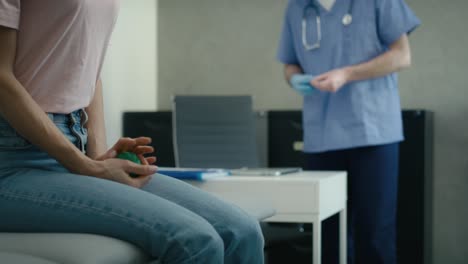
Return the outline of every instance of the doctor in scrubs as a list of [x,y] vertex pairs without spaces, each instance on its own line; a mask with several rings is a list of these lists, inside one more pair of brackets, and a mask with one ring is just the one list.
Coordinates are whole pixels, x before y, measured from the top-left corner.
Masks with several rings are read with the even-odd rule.
[[[285,78],[294,89],[303,96],[304,150],[306,154],[306,168],[310,170],[346,170],[348,174],[348,263],[396,264],[396,245],[395,240],[399,142],[403,140],[402,125],[397,72],[411,65],[411,56],[408,35],[421,23],[403,0],[290,0],[287,6],[277,55],[277,59],[284,64]],[[323,263],[338,263],[337,218],[333,217],[324,223]]]

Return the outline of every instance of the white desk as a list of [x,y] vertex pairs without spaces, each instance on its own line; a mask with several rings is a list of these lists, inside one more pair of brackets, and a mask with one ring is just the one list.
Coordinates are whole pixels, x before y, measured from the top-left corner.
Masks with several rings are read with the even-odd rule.
[[265,220],[268,222],[284,222],[313,223],[313,263],[317,264],[321,263],[321,221],[339,212],[340,218],[340,264],[346,264],[346,211],[347,189],[347,176],[346,172],[329,172],[305,171],[299,173],[289,174],[281,176],[265,176],[261,177],[253,176],[234,176],[214,178],[203,182],[192,182],[190,183],[204,190],[217,195],[229,201],[235,202],[234,196],[252,197],[272,204],[277,214]]

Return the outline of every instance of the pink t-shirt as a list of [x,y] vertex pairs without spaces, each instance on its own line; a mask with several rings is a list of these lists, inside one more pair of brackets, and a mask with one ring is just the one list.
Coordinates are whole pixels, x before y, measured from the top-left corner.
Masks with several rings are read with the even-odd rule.
[[108,44],[117,16],[119,5],[118,0],[0,0],[0,25],[11,28],[18,29],[17,50],[14,72],[16,77],[45,112],[56,113],[68,113],[88,106],[93,98],[96,83],[99,77]]

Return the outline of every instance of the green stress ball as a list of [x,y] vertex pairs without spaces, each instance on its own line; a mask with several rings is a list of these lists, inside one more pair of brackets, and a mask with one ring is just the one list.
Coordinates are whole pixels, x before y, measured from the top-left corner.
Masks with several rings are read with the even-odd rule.
[[[117,158],[131,161],[138,164],[141,164],[141,162],[137,155],[131,152],[123,152],[119,154],[118,153]],[[130,173],[130,176],[133,177],[137,177],[139,176],[133,173]]]

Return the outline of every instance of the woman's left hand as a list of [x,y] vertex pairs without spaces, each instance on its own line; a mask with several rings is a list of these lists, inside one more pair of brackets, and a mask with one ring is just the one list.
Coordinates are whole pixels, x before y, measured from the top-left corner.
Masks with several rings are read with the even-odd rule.
[[101,161],[114,158],[120,153],[125,152],[131,152],[136,154],[139,158],[142,164],[145,165],[154,164],[156,161],[156,157],[152,156],[148,157],[144,157],[145,154],[149,154],[154,152],[154,147],[148,146],[151,142],[151,138],[145,137],[140,137],[138,138],[120,138],[115,144],[115,145],[102,155],[95,159]]
[[336,69],[325,73],[318,76],[311,81],[312,86],[322,91],[335,93],[341,89],[345,84],[349,82],[349,78],[350,74],[347,68],[339,68],[341,69]]

